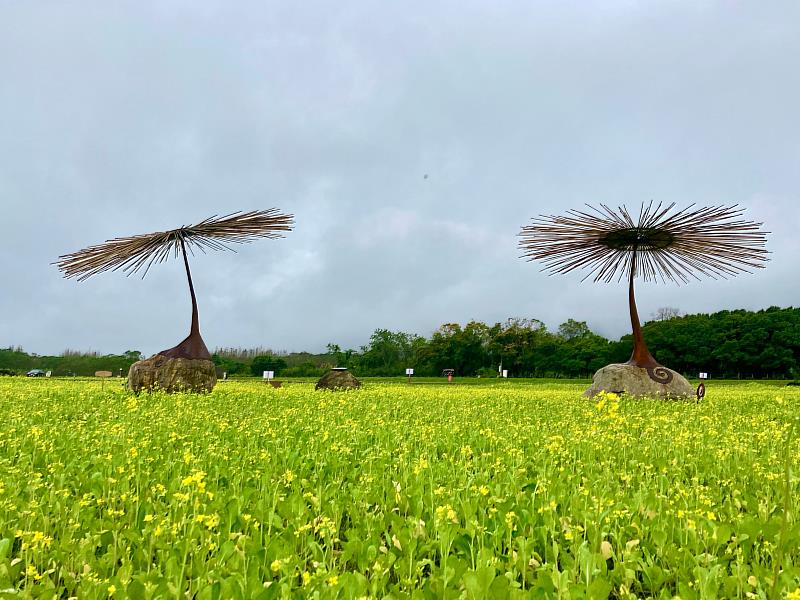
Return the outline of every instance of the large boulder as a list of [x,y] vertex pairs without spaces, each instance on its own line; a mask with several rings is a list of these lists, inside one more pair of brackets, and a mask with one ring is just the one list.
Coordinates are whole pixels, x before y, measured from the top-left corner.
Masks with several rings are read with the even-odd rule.
[[584,393],[585,398],[594,396],[602,391],[620,394],[624,393],[634,397],[649,397],[669,399],[683,399],[695,397],[695,390],[688,380],[678,373],[664,367],[658,367],[652,369],[654,377],[665,382],[655,381],[648,369],[629,364],[609,364],[596,372],[593,378],[592,386]]
[[214,364],[211,360],[201,359],[171,358],[159,353],[149,358],[137,362],[130,366],[128,377],[128,388],[137,394],[143,391],[161,390],[169,393],[183,391],[202,393],[211,392],[216,384],[217,378]]
[[345,368],[334,368],[319,379],[315,387],[316,390],[325,389],[333,390],[352,389],[356,389],[360,387],[360,382]]

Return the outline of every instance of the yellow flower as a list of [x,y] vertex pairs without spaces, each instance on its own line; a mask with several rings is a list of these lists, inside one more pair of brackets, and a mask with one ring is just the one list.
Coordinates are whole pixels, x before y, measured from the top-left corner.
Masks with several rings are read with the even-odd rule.
[[459,522],[458,517],[456,512],[451,505],[447,504],[446,505],[437,507],[435,511],[437,521],[441,522],[444,521],[448,521],[456,524]]
[[108,587],[108,595],[111,596],[117,591],[117,588],[113,584]]

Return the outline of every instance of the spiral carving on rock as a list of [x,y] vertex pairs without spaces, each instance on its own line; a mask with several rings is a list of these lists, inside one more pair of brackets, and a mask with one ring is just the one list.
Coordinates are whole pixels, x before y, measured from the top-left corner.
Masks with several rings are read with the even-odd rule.
[[674,377],[672,372],[668,369],[662,366],[658,366],[654,367],[647,367],[646,369],[649,377],[655,382],[661,384],[668,384],[672,381]]

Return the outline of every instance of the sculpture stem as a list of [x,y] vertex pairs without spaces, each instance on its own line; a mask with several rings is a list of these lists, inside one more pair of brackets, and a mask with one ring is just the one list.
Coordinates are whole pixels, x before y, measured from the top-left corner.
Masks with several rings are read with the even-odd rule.
[[184,262],[187,276],[188,282],[192,305],[192,316],[190,334],[199,334],[199,316],[197,303],[194,289],[190,271],[186,249],[183,239],[181,237],[180,243]]
[[673,373],[659,364],[650,353],[644,339],[635,302],[634,287],[634,279],[636,272],[637,247],[634,245],[631,266],[629,284],[629,305],[634,344],[632,354],[627,364],[646,369],[648,375],[652,381],[661,384],[669,384],[673,379]]
[[180,244],[187,276],[192,304],[192,317],[190,333],[182,342],[173,348],[158,353],[171,358],[202,359],[211,360],[211,356],[200,334],[198,308],[189,266],[187,253],[183,239],[181,237]]
[[637,248],[634,246],[629,277],[629,306],[633,337],[634,344],[632,354],[628,362],[630,364],[645,368],[650,367],[659,366],[650,353],[645,342],[642,331],[635,300],[634,287],[634,280],[636,272],[637,256]]

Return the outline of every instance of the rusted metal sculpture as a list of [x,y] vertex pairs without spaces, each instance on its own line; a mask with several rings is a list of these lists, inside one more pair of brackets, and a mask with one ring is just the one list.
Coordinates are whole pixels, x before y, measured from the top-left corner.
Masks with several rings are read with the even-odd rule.
[[546,272],[564,274],[580,268],[589,270],[584,279],[594,276],[592,281],[618,281],[627,276],[629,283],[629,306],[634,345],[629,364],[644,368],[654,382],[666,384],[672,380],[672,373],[657,362],[650,353],[643,337],[634,295],[634,278],[640,275],[646,281],[687,283],[693,278],[699,280],[698,273],[713,278],[726,278],[754,268],[762,268],[768,259],[765,247],[767,233],[760,230],[762,224],[741,219],[744,209],[733,206],[720,206],[674,210],[674,202],[665,206],[651,203],[642,205],[636,220],[623,205],[615,211],[602,204],[597,208],[587,205],[588,211],[568,210],[566,216],[543,216],[532,219],[532,224],[522,228],[520,245],[525,259],[542,261]]
[[233,250],[227,244],[234,243],[247,243],[258,238],[282,238],[282,233],[292,229],[293,215],[281,214],[276,208],[265,210],[233,213],[221,217],[213,216],[194,225],[156,233],[113,239],[60,257],[56,264],[66,278],[76,277],[80,282],[101,272],[121,270],[128,275],[141,272],[144,279],[151,266],[181,254],[184,262],[192,305],[191,327],[189,335],[177,346],[159,353],[170,358],[205,359],[210,360],[211,356],[200,334],[198,308],[187,255],[195,249],[204,253],[208,250]]

